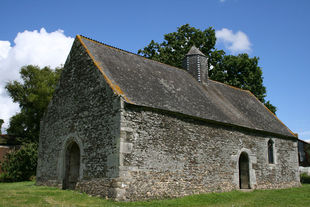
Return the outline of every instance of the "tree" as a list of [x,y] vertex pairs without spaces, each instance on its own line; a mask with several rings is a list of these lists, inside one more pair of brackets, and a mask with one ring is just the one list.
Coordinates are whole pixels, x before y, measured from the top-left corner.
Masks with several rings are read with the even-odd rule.
[[6,89],[7,89],[14,102],[20,103],[19,104],[21,112],[12,117],[11,116],[9,127],[7,131],[9,135],[13,135],[19,138],[23,142],[38,142],[40,125],[40,121],[46,108],[47,108],[48,104],[51,99],[62,70],[61,68],[57,68],[53,70],[48,67],[41,69],[37,66],[29,65],[21,68],[20,74],[23,82],[14,81],[10,82],[6,85]]
[[33,176],[34,176],[36,172],[37,160],[37,144],[33,143],[27,143],[29,144],[24,144],[20,149],[11,151],[10,153],[6,154],[4,161],[0,163],[1,164],[1,168],[3,172],[0,176],[0,181],[11,182],[21,181],[28,180]]
[[215,47],[216,39],[215,34],[215,30],[211,27],[202,31],[193,27],[189,27],[189,23],[178,28],[176,32],[165,34],[164,37],[165,41],[161,43],[156,43],[153,39],[148,46],[143,49],[138,50],[138,54],[140,54],[145,57],[161,62],[177,67],[181,68],[183,59],[185,55],[190,49],[194,45],[201,51],[209,58],[209,63],[211,64],[219,61],[222,57],[225,54],[223,50],[216,50]]
[[224,57],[218,64],[214,66],[213,70],[210,71],[210,78],[236,87],[251,91],[259,100],[263,102],[266,95],[266,89],[263,85],[262,71],[260,67],[258,66],[258,62],[259,58],[255,57],[251,58],[246,54],[239,54],[238,56],[228,55],[224,56]]
[[4,120],[2,119],[0,119],[0,134],[2,134],[2,126],[4,122]]
[[227,56],[223,50],[217,50],[215,47],[216,41],[215,30],[211,27],[203,31],[190,26],[187,24],[178,28],[176,32],[169,33],[164,35],[164,40],[162,43],[158,43],[152,40],[149,45],[148,45],[143,49],[138,50],[138,53],[145,57],[155,60],[177,67],[182,68],[182,63],[183,59],[192,46],[195,45],[203,53],[208,57],[209,68],[213,68],[210,72],[210,78],[230,85],[251,91],[268,109],[274,113],[276,112],[276,107],[271,104],[270,101],[265,102],[266,93],[266,89],[263,83],[262,71],[258,64],[259,57],[250,58],[247,54],[239,54],[238,56],[228,55]]

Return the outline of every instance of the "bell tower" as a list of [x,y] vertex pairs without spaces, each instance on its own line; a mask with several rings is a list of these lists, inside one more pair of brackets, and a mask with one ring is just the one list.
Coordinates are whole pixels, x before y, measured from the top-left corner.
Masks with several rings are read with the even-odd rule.
[[198,47],[192,46],[188,53],[186,55],[183,61],[183,68],[189,72],[197,81],[203,84],[207,84],[208,82],[208,61],[207,57],[197,48]]

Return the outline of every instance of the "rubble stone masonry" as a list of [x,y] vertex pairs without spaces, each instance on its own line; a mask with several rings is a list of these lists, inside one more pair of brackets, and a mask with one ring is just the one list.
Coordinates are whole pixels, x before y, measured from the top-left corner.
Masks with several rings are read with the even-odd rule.
[[[221,192],[239,189],[239,174],[238,161],[241,153],[246,152],[249,157],[250,181],[250,188],[255,189],[284,188],[288,187],[299,186],[298,162],[297,153],[297,140],[271,136],[227,126],[221,126],[181,115],[126,104],[121,118],[120,159],[120,175],[122,182],[123,195],[122,200],[132,200],[181,196],[209,192]],[[274,142],[274,150],[275,164],[268,164],[268,147],[267,143],[271,138]]]
[[[249,159],[250,185],[251,189],[285,188],[299,185],[298,161],[297,152],[297,139],[289,138],[247,129],[211,122],[177,113],[134,105],[123,102],[122,97],[114,94],[112,90],[79,41],[76,39],[68,58],[58,87],[43,119],[41,125],[37,174],[37,185],[43,185],[56,186],[62,189],[65,175],[65,161],[67,146],[74,142],[78,145],[80,152],[79,176],[75,189],[90,194],[120,200],[140,200],[182,196],[186,195],[210,192],[221,192],[239,189],[239,158],[241,153],[246,153]],[[274,164],[268,164],[268,142],[270,138],[274,143]]]

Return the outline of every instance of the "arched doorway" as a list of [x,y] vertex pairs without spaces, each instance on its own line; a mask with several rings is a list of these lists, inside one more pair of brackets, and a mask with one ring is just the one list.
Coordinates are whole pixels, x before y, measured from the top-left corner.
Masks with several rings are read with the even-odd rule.
[[249,165],[249,159],[247,153],[243,152],[242,152],[239,159],[239,183],[240,189],[250,189],[250,182]]
[[65,156],[65,176],[63,182],[63,189],[75,189],[75,187],[79,177],[80,163],[80,150],[78,145],[76,144],[78,143],[73,142],[67,146]]

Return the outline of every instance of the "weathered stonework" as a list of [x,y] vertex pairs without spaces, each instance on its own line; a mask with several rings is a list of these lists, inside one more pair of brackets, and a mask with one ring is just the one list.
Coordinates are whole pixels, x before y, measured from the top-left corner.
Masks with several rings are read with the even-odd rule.
[[[82,41],[77,38],[67,59],[58,87],[43,119],[41,125],[37,174],[37,184],[73,189],[93,195],[119,200],[140,200],[173,197],[210,192],[222,192],[240,188],[240,157],[244,158],[247,169],[248,187],[253,189],[286,188],[300,185],[299,180],[297,148],[297,141],[287,128],[265,109],[257,99],[248,93],[211,80],[203,85],[197,85],[196,80],[183,71],[109,47],[105,47],[91,40]],[[153,85],[144,86],[146,80],[155,85],[149,92],[155,93],[144,97],[143,92]],[[273,164],[268,159],[268,143],[272,140]],[[150,71],[151,75],[143,74],[143,68]],[[92,48],[95,57],[88,51],[87,47]],[[186,104],[195,99],[195,106]],[[161,100],[162,90],[166,97]],[[174,81],[174,75],[178,75],[178,79]],[[188,81],[188,87],[183,87]],[[120,90],[127,87],[127,91]],[[118,82],[124,85],[117,86]],[[179,107],[178,102],[182,102]],[[199,111],[200,106],[203,110]]]
[[[250,185],[252,189],[282,188],[295,186],[299,186],[298,165],[296,140],[261,134],[245,130],[213,124],[191,118],[139,107],[129,105],[122,111],[121,132],[121,142],[126,143],[132,150],[120,153],[120,171],[125,173],[121,175],[126,193],[122,199],[127,200],[150,199],[166,197],[175,197],[199,193],[228,191],[239,188],[239,177],[238,160],[241,152],[245,152],[249,155],[250,165]],[[267,143],[269,139],[273,139],[275,143],[275,164],[268,164]]]
[[[48,107],[48,112],[43,119],[41,126],[39,149],[39,155],[37,175],[37,184],[43,184],[61,187],[64,178],[65,164],[65,154],[66,146],[72,142],[76,142],[80,149],[81,153],[79,178],[81,182],[77,184],[76,188],[93,194],[96,192],[103,196],[109,196],[114,195],[113,189],[100,187],[100,191],[96,186],[92,187],[85,187],[85,182],[93,182],[93,180],[104,179],[103,183],[109,183],[118,177],[119,171],[119,141],[118,139],[120,131],[120,98],[113,93],[98,70],[82,49],[78,48],[73,48],[65,65],[59,85],[55,92],[53,99]],[[109,186],[109,184],[102,184],[102,182],[96,182],[97,186]],[[73,47],[83,47],[76,41]]]

